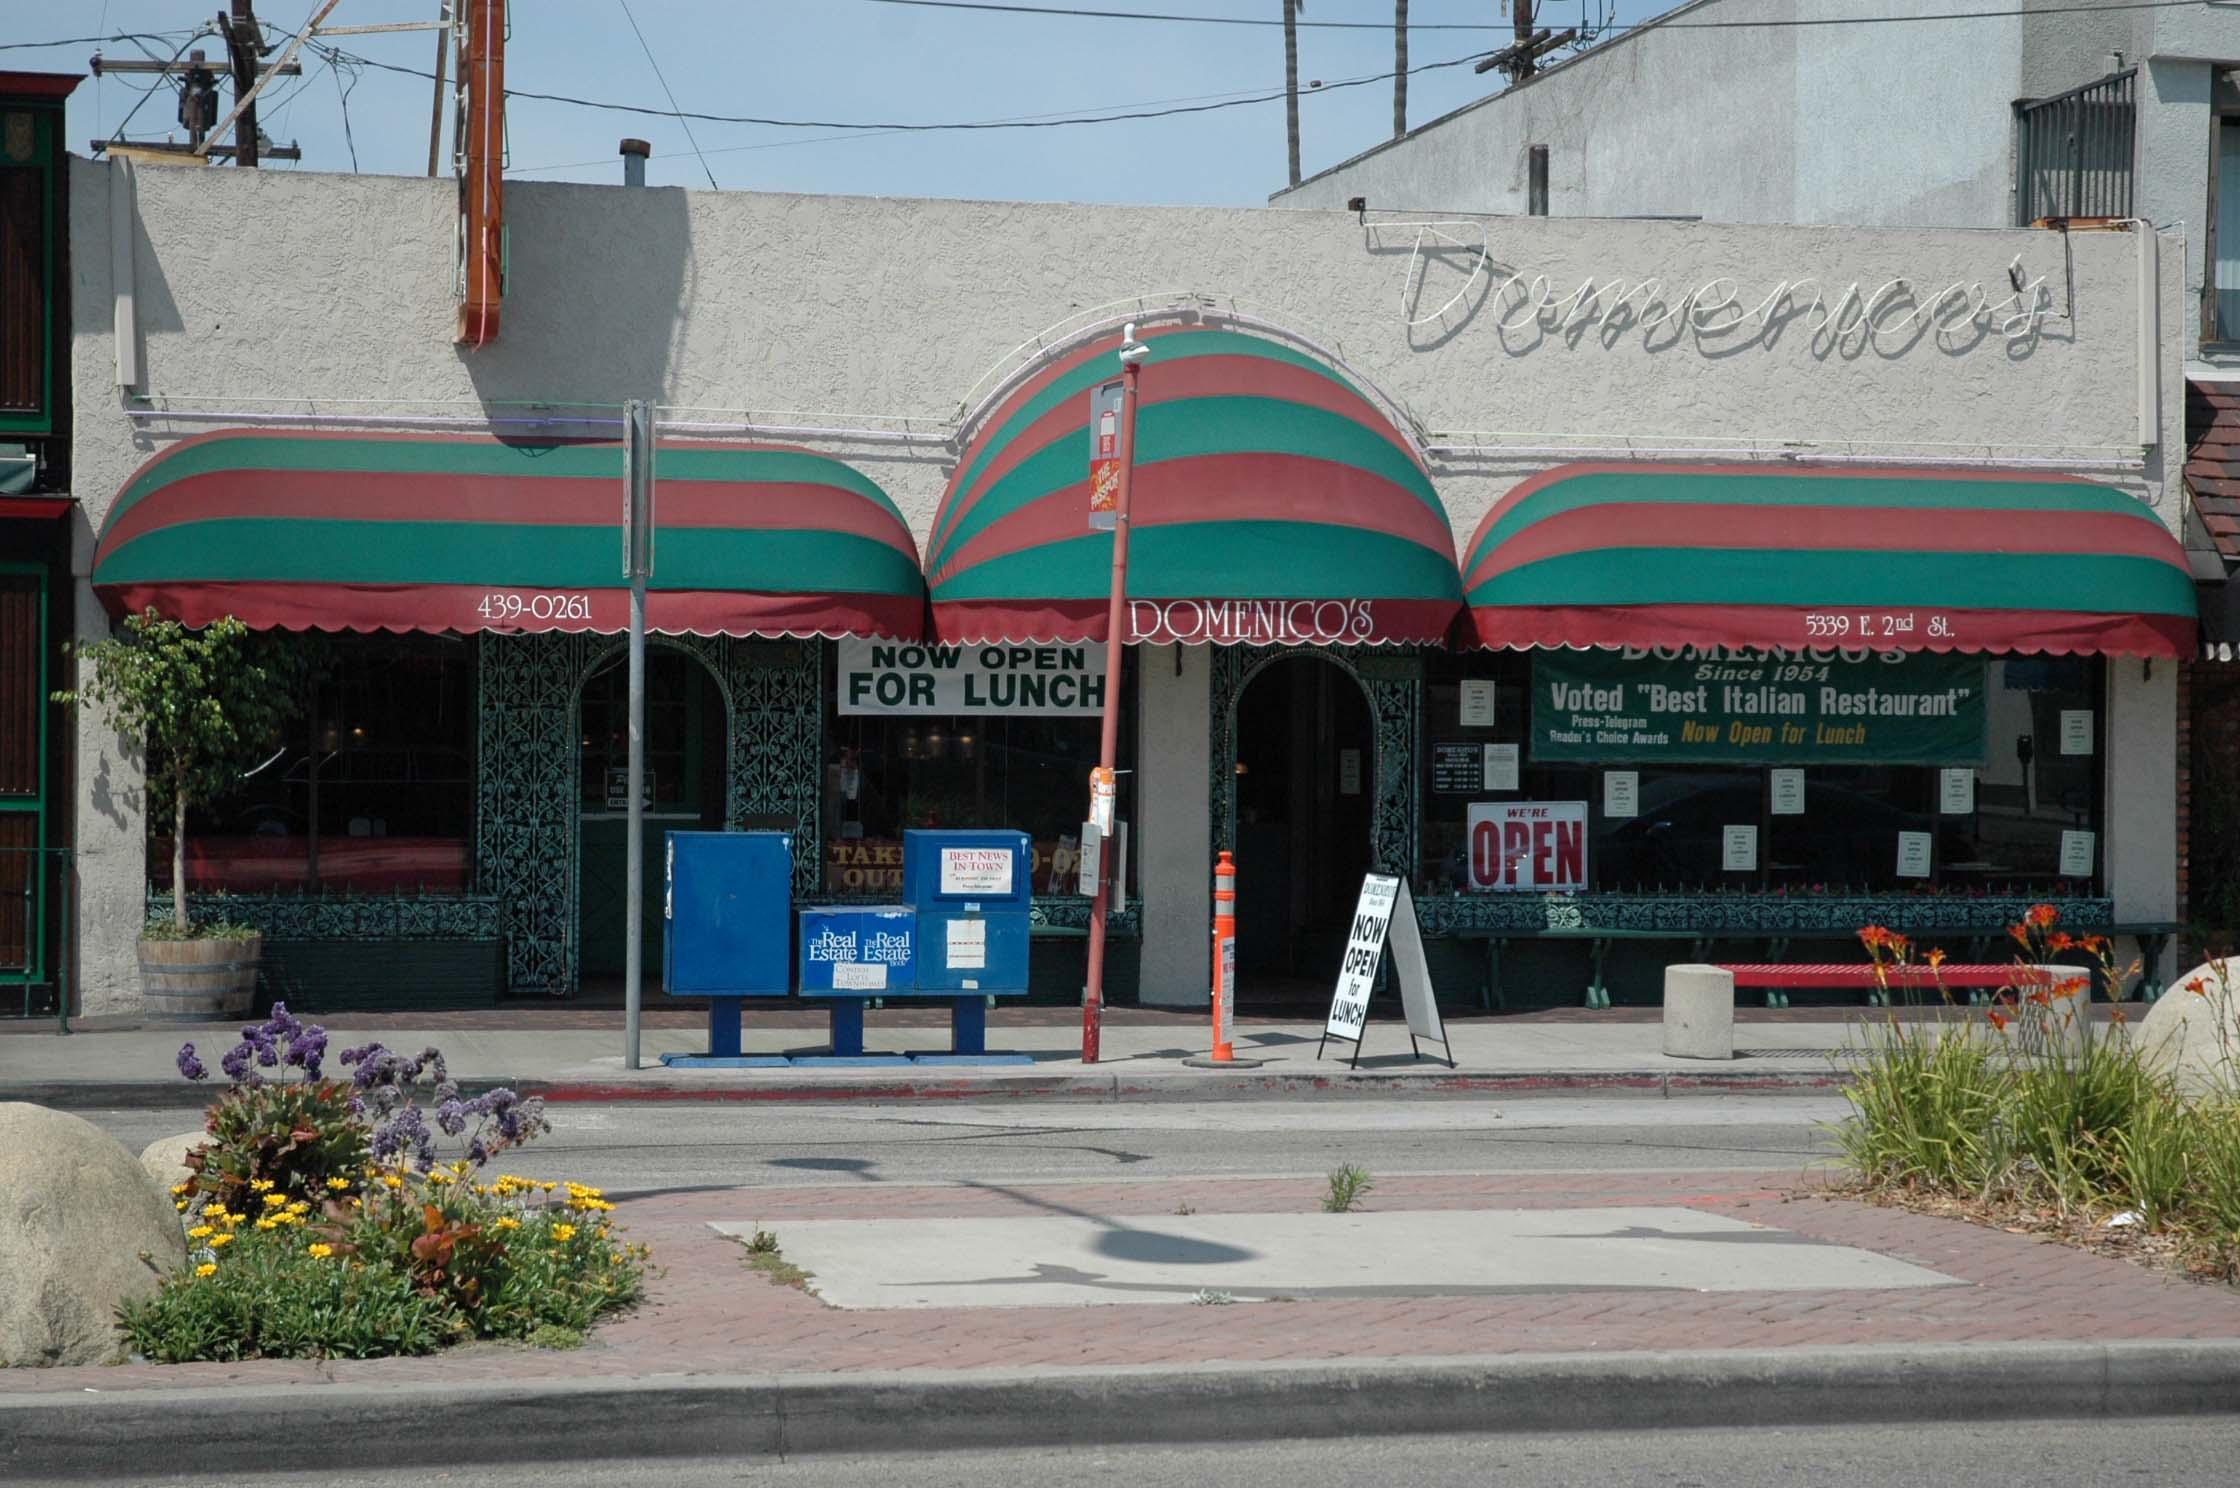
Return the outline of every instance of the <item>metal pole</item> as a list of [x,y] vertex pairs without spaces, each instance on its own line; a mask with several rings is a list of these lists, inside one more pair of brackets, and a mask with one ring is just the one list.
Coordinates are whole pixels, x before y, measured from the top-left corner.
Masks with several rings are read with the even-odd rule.
[[[1120,705],[1119,690],[1124,660],[1126,571],[1130,524],[1130,499],[1140,363],[1145,349],[1135,344],[1135,326],[1126,326],[1122,350],[1123,378],[1104,695],[1098,779],[1111,781],[1116,764]],[[1092,904],[1089,932],[1087,978],[1083,1006],[1082,1062],[1094,1065],[1100,1056],[1104,960],[1111,887],[1109,876],[1111,833],[1099,836],[1097,888]]]
[[643,830],[644,786],[646,583],[650,570],[652,417],[648,403],[630,399],[625,405],[625,566],[630,585],[628,648],[628,725],[625,965],[626,1042],[624,1067],[633,1071],[641,1067],[641,1013],[643,957]]
[[444,106],[446,92],[445,81],[447,49],[450,35],[449,5],[439,7],[444,13],[439,19],[437,49],[434,76],[434,91],[432,107],[427,174],[431,178],[438,175]]

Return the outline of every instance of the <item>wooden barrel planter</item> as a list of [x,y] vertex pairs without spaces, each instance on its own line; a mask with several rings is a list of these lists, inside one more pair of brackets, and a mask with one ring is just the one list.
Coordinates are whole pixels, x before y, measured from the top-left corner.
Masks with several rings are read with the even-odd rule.
[[139,943],[139,958],[144,997],[144,1016],[147,1021],[194,1023],[224,1022],[246,1017],[252,1008],[261,953],[261,934],[246,937],[172,940],[142,938]]

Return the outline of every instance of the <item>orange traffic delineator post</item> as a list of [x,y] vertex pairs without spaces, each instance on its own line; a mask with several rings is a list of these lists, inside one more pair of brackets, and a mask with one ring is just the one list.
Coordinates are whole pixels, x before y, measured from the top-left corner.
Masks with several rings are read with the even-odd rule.
[[1235,868],[1229,851],[1221,851],[1214,872],[1212,950],[1212,1061],[1229,1063],[1235,1059],[1231,1040],[1234,1016],[1235,970]]

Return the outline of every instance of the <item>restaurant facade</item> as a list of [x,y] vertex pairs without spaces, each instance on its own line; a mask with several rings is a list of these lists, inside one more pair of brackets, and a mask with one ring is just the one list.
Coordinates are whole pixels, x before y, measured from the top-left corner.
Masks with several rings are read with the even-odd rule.
[[[646,827],[791,831],[799,901],[893,898],[906,828],[1017,827],[1034,843],[1036,996],[1078,998],[1087,914],[1077,855],[1102,707],[1119,707],[1126,885],[1109,982],[1119,1000],[1204,1005],[1212,856],[1236,854],[1244,995],[1305,998],[1332,976],[1363,872],[1408,874],[1443,997],[1521,1005],[1654,995],[1653,967],[1728,943],[1782,955],[1883,922],[1966,942],[2049,900],[2081,927],[2176,921],[2178,674],[2195,647],[2174,326],[2182,260],[2151,233],[1908,232],[805,197],[510,183],[503,328],[471,352],[452,343],[452,199],[423,180],[159,170],[72,161],[74,617],[83,637],[146,608],[198,625],[225,614],[319,651],[319,681],[272,757],[189,821],[189,876],[202,910],[265,928],[267,995],[328,1009],[591,995],[621,975],[625,836],[621,404],[656,405]],[[136,1008],[135,930],[166,907],[167,823],[147,820],[134,755],[93,717],[67,717],[82,1009]],[[1103,673],[1111,537],[1098,515],[1106,387],[1128,324],[1143,343],[1124,668]]]

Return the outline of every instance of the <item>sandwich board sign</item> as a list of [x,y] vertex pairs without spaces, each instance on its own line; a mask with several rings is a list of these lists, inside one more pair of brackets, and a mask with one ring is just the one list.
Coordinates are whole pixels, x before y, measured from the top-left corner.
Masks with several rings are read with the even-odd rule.
[[1446,1062],[1453,1068],[1451,1048],[1435,1003],[1419,928],[1406,879],[1400,876],[1369,873],[1364,878],[1317,1059],[1333,1036],[1354,1043],[1352,1066],[1357,1067],[1375,980],[1389,944],[1415,1057],[1424,1057],[1418,1040],[1437,1040],[1446,1051]]

